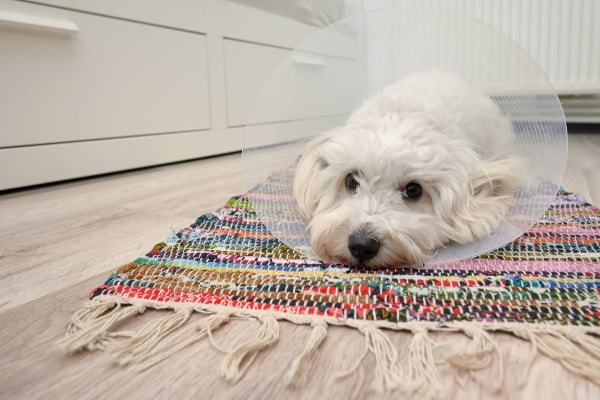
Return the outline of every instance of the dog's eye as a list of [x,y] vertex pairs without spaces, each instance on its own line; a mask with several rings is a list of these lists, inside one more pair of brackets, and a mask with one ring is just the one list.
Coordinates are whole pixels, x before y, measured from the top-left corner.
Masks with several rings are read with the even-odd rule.
[[407,198],[412,199],[416,199],[420,197],[422,193],[422,186],[417,183],[412,182],[407,184],[403,192],[404,196]]
[[346,176],[345,181],[345,187],[351,191],[356,191],[359,186],[359,184],[357,180],[356,179],[356,175],[355,173],[351,173]]

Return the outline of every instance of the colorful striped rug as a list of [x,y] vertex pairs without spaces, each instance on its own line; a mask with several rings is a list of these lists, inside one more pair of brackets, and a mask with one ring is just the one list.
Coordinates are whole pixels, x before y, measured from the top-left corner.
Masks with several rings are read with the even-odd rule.
[[[308,260],[282,243],[264,227],[245,196],[233,197],[224,207],[200,217],[188,227],[174,233],[135,261],[121,267],[103,284],[93,290],[89,303],[74,315],[63,344],[67,352],[105,349],[120,363],[132,363],[146,369],[208,335],[229,321],[231,316],[255,318],[263,323],[255,339],[246,338],[226,355],[222,367],[222,376],[232,381],[238,380],[255,354],[277,342],[279,319],[313,326],[302,354],[293,355],[287,377],[289,385],[302,385],[309,375],[311,363],[327,333],[327,325],[342,325],[358,329],[365,337],[366,349],[375,355],[374,388],[381,391],[399,388],[439,394],[442,389],[437,366],[443,360],[463,369],[489,368],[502,355],[488,331],[506,331],[531,342],[538,352],[559,362],[570,371],[600,385],[600,210],[577,195],[560,190],[554,203],[538,223],[512,243],[476,258],[423,269],[397,269],[369,270]],[[441,356],[428,334],[435,330],[461,332],[472,338],[472,346]],[[142,313],[147,309],[172,309],[172,314],[156,313],[157,317],[133,334],[116,330],[120,322]],[[400,330],[413,333],[407,360],[399,360],[389,336]],[[191,328],[185,324],[193,311],[205,313],[202,323]]]

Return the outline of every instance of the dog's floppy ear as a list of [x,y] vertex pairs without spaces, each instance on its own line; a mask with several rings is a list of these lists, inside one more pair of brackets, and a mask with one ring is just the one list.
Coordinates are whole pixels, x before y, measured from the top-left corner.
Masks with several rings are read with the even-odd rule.
[[464,237],[462,238],[465,242],[487,236],[498,224],[504,217],[513,200],[514,194],[523,181],[522,176],[522,163],[515,159],[506,159],[504,160],[491,160],[483,161],[473,173],[470,180],[470,189],[465,207],[460,218],[464,224],[463,228],[468,228],[468,232],[463,231]]
[[331,135],[327,133],[318,136],[310,141],[307,145],[296,169],[293,187],[294,195],[298,203],[299,208],[302,215],[307,221],[311,220],[314,212],[319,202],[319,197],[322,193],[323,188],[319,187],[316,177],[329,165],[320,152],[323,144],[330,140]]

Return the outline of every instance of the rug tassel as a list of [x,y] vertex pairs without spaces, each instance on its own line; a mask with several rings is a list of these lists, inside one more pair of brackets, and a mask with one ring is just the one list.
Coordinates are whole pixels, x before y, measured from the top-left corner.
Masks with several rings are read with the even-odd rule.
[[85,308],[77,312],[73,317],[72,321],[67,330],[67,335],[60,344],[66,353],[70,354],[85,349],[90,351],[99,350],[104,350],[111,338],[119,334],[109,333],[109,330],[116,324],[136,315],[144,313],[146,308],[142,305],[124,305],[119,303],[111,302],[98,305],[95,305],[93,309]]
[[589,349],[591,338],[588,338],[585,346],[579,347],[577,343],[585,340],[583,339],[573,340],[573,333],[569,334],[562,332],[536,331],[525,329],[513,329],[512,333],[531,342],[535,351],[540,353],[558,362],[571,372],[579,376],[586,378],[599,385],[600,385],[600,361],[588,352],[583,351]]
[[389,390],[395,389],[401,386],[403,382],[403,377],[401,369],[398,362],[398,353],[395,347],[389,338],[378,328],[368,325],[363,325],[359,330],[364,334],[368,349],[372,352],[375,357],[376,362],[374,378],[372,388],[379,393]]
[[111,355],[115,358],[119,365],[125,365],[132,361],[143,359],[150,353],[161,340],[186,323],[190,316],[193,310],[190,308],[182,308],[170,313],[166,316],[161,318],[157,318],[149,322],[131,337],[114,344],[109,350]]
[[[485,330],[465,325],[459,327],[464,334],[473,339],[468,349],[455,349],[451,348],[447,350],[448,346],[444,346],[443,351],[436,353],[438,359],[447,362],[460,371],[465,371],[479,384],[488,386],[494,392],[499,390],[503,387],[504,379],[504,370],[502,354],[498,345]],[[489,377],[489,373],[484,375],[483,371],[488,369],[497,357],[498,363],[497,372],[493,373],[493,379]]]
[[537,332],[533,334],[537,343],[539,351],[545,355],[559,362],[567,369],[575,374],[589,379],[595,383],[600,385],[600,362],[588,353],[586,353],[565,336],[547,332]]
[[577,344],[589,354],[593,356],[597,359],[600,359],[600,342],[599,337],[577,331],[572,331],[568,330],[565,334],[571,341]]
[[302,387],[306,382],[311,365],[319,347],[327,336],[327,323],[317,321],[312,323],[312,331],[308,340],[301,354],[294,360],[286,377],[286,381],[287,385],[297,388]]
[[221,375],[227,380],[234,383],[240,379],[259,353],[279,339],[279,325],[276,319],[272,317],[261,317],[261,327],[255,339],[248,343],[239,346],[228,353],[222,365],[221,371]]
[[369,347],[370,347],[368,343],[366,343],[364,347],[364,349],[362,353],[350,367],[344,370],[340,371],[337,372],[334,376],[335,379],[342,379],[346,378],[358,370],[363,361],[369,352]]
[[[169,344],[163,343],[162,347],[153,351],[143,362],[137,365],[136,369],[139,373],[161,362],[172,355],[178,352],[200,340],[206,337],[229,321],[229,314],[225,313],[218,313],[207,316],[197,323],[190,329],[184,331],[180,331],[169,340]],[[174,345],[168,345],[172,343]]]
[[407,377],[407,383],[411,390],[422,394],[426,397],[440,397],[443,388],[441,378],[439,374],[434,355],[434,348],[435,344],[428,334],[426,328],[412,329],[413,337],[409,346],[407,366],[408,366]]

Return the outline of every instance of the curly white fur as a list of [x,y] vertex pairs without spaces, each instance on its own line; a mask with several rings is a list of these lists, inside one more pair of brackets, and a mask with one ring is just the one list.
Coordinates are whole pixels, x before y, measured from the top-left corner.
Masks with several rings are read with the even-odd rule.
[[[453,74],[442,72],[424,72],[411,75],[386,88],[380,93],[366,101],[349,119],[346,124],[316,137],[307,146],[297,168],[294,183],[294,193],[304,218],[310,222],[311,242],[316,254],[327,260],[370,267],[390,267],[422,264],[435,254],[436,249],[450,242],[467,243],[490,234],[503,218],[520,183],[520,161],[515,155],[511,126],[491,99],[469,87]],[[416,183],[422,190],[415,199],[409,196]],[[366,240],[368,249],[363,249]]]

